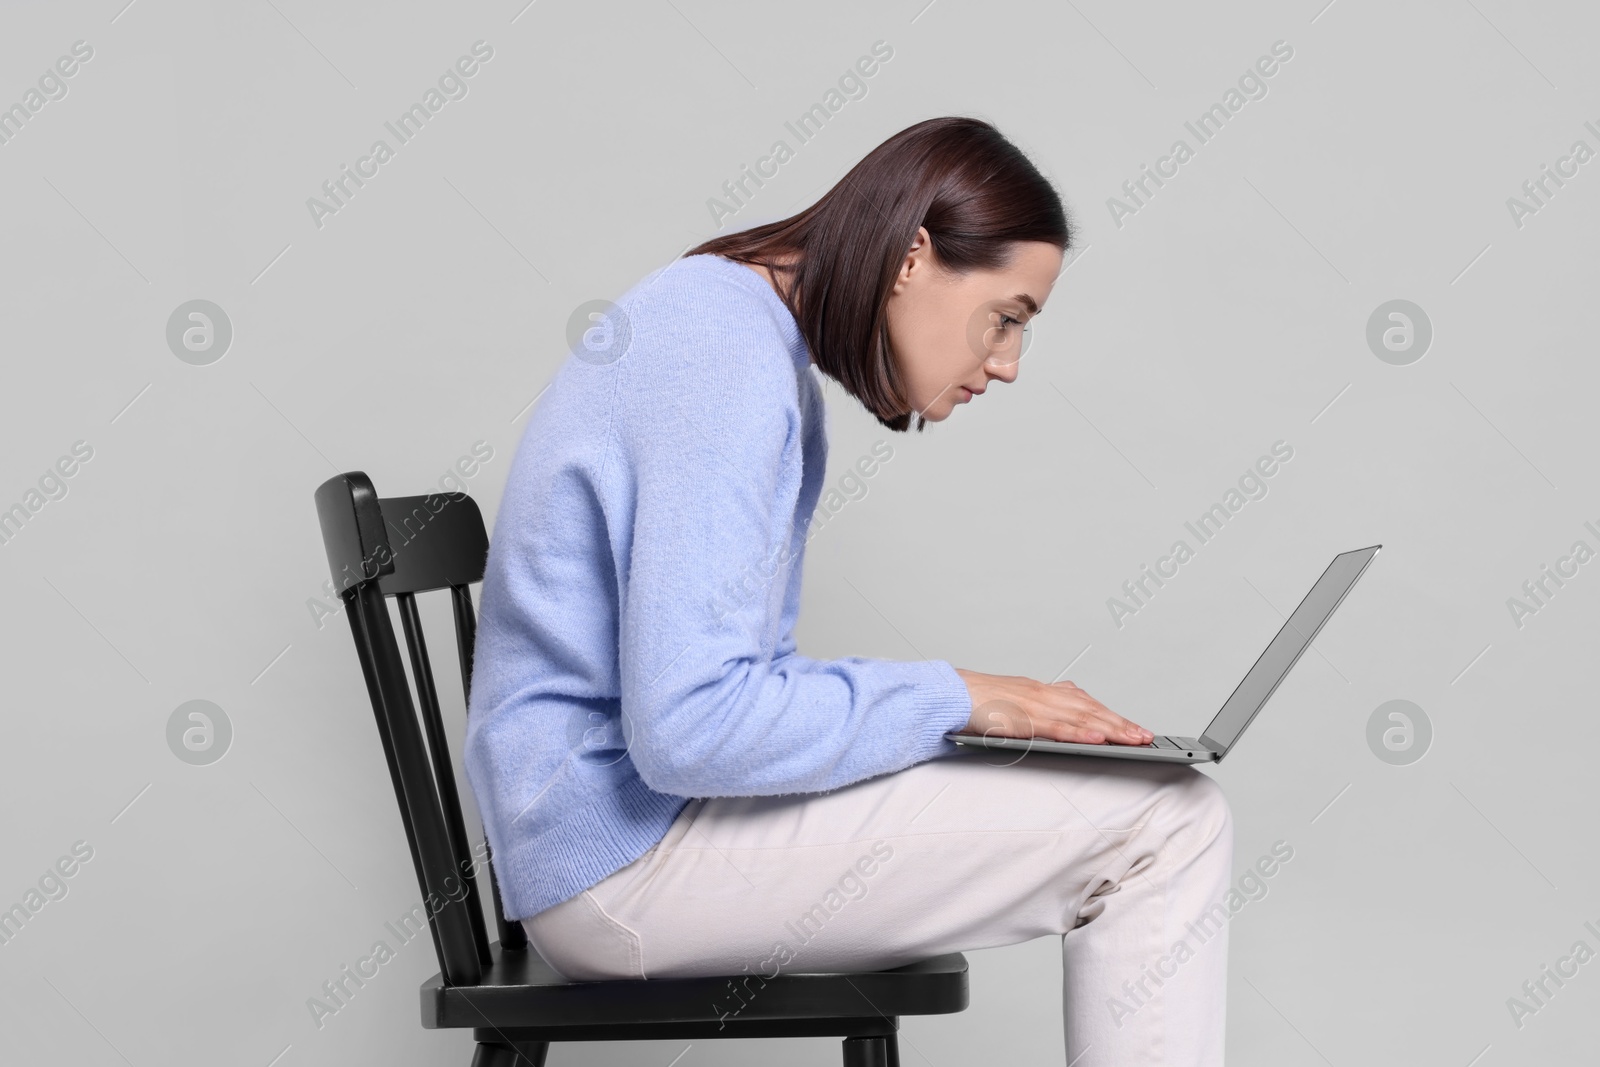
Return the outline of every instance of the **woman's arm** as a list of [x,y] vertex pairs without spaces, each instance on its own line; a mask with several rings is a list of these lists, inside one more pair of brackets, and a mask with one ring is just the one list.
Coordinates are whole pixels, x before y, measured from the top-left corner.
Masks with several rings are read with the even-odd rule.
[[[733,605],[717,596],[729,577],[748,573],[751,562],[770,559],[785,533],[800,490],[800,425],[793,366],[783,357],[719,344],[709,336],[691,361],[698,369],[689,382],[672,372],[684,361],[657,352],[626,367],[607,477],[632,507],[616,517],[629,532],[628,565],[624,571],[619,639],[623,724],[631,760],[647,785],[661,793],[696,797],[817,792],[909,766],[949,748],[943,734],[968,725],[972,697],[962,679],[946,661],[896,661],[855,657],[826,660],[763,651],[772,602],[765,586]],[[785,566],[766,581],[799,579]]]

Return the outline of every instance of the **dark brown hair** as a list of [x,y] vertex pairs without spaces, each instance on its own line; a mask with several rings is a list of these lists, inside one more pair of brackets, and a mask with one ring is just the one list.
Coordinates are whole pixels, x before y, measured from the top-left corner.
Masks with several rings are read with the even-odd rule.
[[[1014,255],[1013,242],[1043,240],[1065,251],[1071,246],[1072,228],[1059,195],[1023,153],[988,122],[968,117],[939,117],[914,124],[881,143],[814,204],[789,218],[710,239],[686,251],[683,255],[716,254],[738,262],[766,267],[787,291],[780,295],[795,317],[818,369],[839,383],[889,429],[905,432],[910,423],[910,405],[889,351],[885,305],[919,227],[927,227],[938,266],[958,274],[1007,267]],[[791,269],[773,261],[798,254]]]

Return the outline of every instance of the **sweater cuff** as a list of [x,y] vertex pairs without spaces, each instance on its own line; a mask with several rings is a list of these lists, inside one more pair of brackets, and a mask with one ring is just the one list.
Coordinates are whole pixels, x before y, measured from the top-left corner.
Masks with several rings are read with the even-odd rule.
[[968,725],[973,708],[970,693],[966,684],[950,663],[943,660],[931,660],[924,663],[927,679],[917,687],[917,704],[922,728],[919,747],[925,758],[956,751],[959,746],[944,736],[948,732],[962,730]]

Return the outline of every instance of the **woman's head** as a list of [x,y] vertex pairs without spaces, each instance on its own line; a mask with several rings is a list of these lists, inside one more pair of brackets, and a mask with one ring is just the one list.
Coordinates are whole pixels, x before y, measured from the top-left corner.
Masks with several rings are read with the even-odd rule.
[[1025,156],[988,123],[970,117],[943,117],[919,122],[881,143],[811,207],[787,219],[706,241],[686,254],[712,253],[767,269],[797,321],[817,366],[851,393],[888,428],[904,431],[915,413],[919,423],[944,419],[955,405],[995,381],[1014,381],[1021,352],[1022,324],[1043,308],[1071,243],[1072,229],[1058,194]]

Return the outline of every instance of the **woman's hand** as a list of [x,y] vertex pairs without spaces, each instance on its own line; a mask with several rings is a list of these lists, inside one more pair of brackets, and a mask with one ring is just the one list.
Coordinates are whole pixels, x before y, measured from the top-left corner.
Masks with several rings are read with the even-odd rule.
[[963,733],[1095,744],[1108,743],[1142,745],[1150,743],[1154,734],[1115,713],[1069,680],[1049,684],[1028,677],[992,675],[956,668],[969,690],[974,707]]

